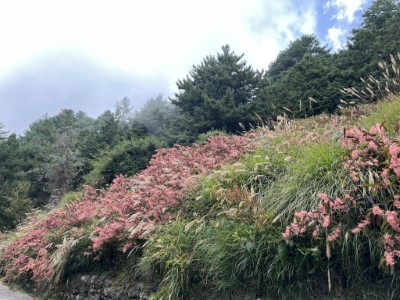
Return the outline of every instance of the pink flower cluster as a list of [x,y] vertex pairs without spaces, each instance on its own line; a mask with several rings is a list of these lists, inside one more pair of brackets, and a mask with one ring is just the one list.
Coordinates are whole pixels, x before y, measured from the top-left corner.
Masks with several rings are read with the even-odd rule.
[[[6,280],[18,280],[24,276],[22,275],[30,272],[33,280],[38,280],[44,276],[48,277],[52,274],[48,267],[47,248],[46,250],[47,243],[43,234],[43,230],[37,229],[36,230],[32,228],[32,231],[28,234],[17,240],[7,247],[1,260],[7,263],[4,266]],[[31,256],[29,252],[32,252]]]
[[[328,242],[335,241],[346,229],[344,217],[351,210],[356,222],[358,223],[356,227],[350,230],[353,234],[361,234],[366,227],[372,230],[379,230],[382,234],[384,253],[386,264],[390,266],[394,266],[396,257],[400,258],[400,219],[399,215],[400,205],[400,147],[398,142],[391,139],[386,135],[382,124],[375,124],[369,132],[356,128],[347,130],[342,140],[342,146],[348,150],[348,156],[344,163],[345,168],[347,169],[349,178],[356,184],[350,195],[346,195],[343,200],[339,198],[334,199],[324,194],[320,194],[321,203],[316,208],[309,212],[305,211],[296,212],[293,223],[286,228],[282,235],[284,239],[290,241],[295,237],[302,235],[312,239],[325,236]],[[364,199],[366,190],[365,186],[370,187],[370,201],[358,201],[355,199]],[[379,204],[374,204],[373,195],[389,195],[384,199],[375,199]],[[369,182],[362,182],[368,177]],[[382,209],[380,205],[386,208]]]
[[321,237],[325,236],[329,242],[333,242],[339,238],[341,231],[341,223],[336,222],[338,214],[346,213],[348,209],[347,201],[352,199],[348,197],[343,200],[339,198],[334,199],[325,194],[322,193],[317,196],[322,200],[318,207],[309,212],[305,211],[295,212],[295,220],[291,225],[287,226],[285,232],[282,233],[283,238],[288,241],[291,241],[294,237],[311,232],[313,238]]
[[357,227],[352,229],[351,232],[355,234],[359,234],[365,227],[371,224],[371,221],[369,219],[365,219],[358,223]]
[[[395,257],[400,257],[400,220],[398,212],[400,208],[400,200],[399,202],[400,195],[395,195],[393,203],[392,210],[385,210],[381,209],[378,205],[375,205],[372,210],[373,215],[377,218],[380,218],[388,224],[389,228],[382,231],[386,232],[383,239],[384,249],[384,256],[388,265],[393,266],[395,263]],[[388,228],[383,226],[382,226],[382,228]]]
[[180,203],[184,198],[185,191],[196,183],[196,176],[200,174],[206,175],[213,169],[233,160],[244,152],[254,150],[249,136],[213,136],[205,144],[188,147],[177,145],[170,149],[159,149],[151,160],[147,169],[129,179],[120,176],[115,179],[108,190],[95,190],[91,187],[87,186],[83,195],[79,200],[69,205],[65,208],[57,209],[43,219],[35,218],[30,224],[30,232],[17,239],[7,246],[1,259],[4,269],[6,279],[13,280],[32,275],[32,279],[39,283],[48,279],[52,272],[49,261],[49,255],[56,246],[47,239],[50,233],[57,232],[62,235],[72,228],[85,224],[89,224],[89,231],[87,235],[93,240],[92,248],[83,250],[88,254],[87,250],[100,254],[105,247],[117,247],[122,251],[127,251],[133,247],[138,240],[146,239],[157,223],[176,218],[169,210]]
[[[360,179],[360,175],[367,170],[376,175],[375,178],[381,178],[381,182],[375,182],[374,188],[376,192],[380,190],[392,191],[388,194],[399,193],[400,165],[400,148],[399,143],[390,139],[385,133],[383,126],[380,124],[376,124],[367,132],[356,128],[347,131],[346,135],[342,140],[342,144],[350,150],[351,158],[346,161],[345,164],[353,181],[357,183]],[[399,195],[398,194],[393,197],[388,197],[383,205],[389,209],[383,210],[377,205],[372,206],[372,213],[375,218],[379,218],[386,224],[390,227],[382,226],[378,229],[384,234],[383,242],[384,248],[384,255],[387,265],[393,266],[395,263],[395,257],[400,257],[399,253],[400,245],[400,219],[398,215],[400,207]],[[365,218],[351,231],[356,234],[360,233],[363,228],[371,224],[371,219]],[[381,222],[374,222],[379,224]]]
[[[193,147],[177,146],[171,149],[160,149],[153,157],[148,168],[129,180],[126,185],[127,189],[121,193],[128,198],[125,202],[125,209],[119,214],[118,218],[106,219],[95,228],[97,236],[93,240],[93,249],[99,249],[112,239],[121,241],[125,239],[124,250],[129,250],[127,244],[132,245],[134,240],[146,239],[156,224],[161,221],[165,221],[175,217],[168,213],[168,209],[179,204],[183,199],[185,191],[196,183],[196,175],[206,175],[212,170],[236,158],[244,152],[252,149],[249,138],[241,136],[216,136],[209,139],[207,143]],[[106,214],[116,215],[116,211],[113,209]],[[121,225],[117,228],[117,223]]]
[[392,234],[386,233],[384,236],[384,246],[385,252],[384,250],[384,255],[387,265],[392,266],[396,265],[395,264],[395,257],[400,257],[400,250],[398,250],[398,246],[400,243],[400,234]]
[[389,148],[389,152],[391,157],[390,160],[390,167],[394,172],[399,179],[400,177],[400,146],[397,144],[391,144]]
[[[349,172],[349,177],[356,183],[360,181],[360,174],[362,174],[365,169],[371,169],[382,178],[382,185],[386,186],[386,187],[390,185],[390,181],[388,178],[392,170],[395,173],[397,177],[400,177],[400,147],[398,143],[392,141],[385,133],[383,126],[381,124],[377,124],[372,126],[369,132],[356,128],[348,129],[342,139],[342,146],[350,151],[349,158],[343,163]],[[381,165],[386,163],[389,159],[389,164],[383,168]]]

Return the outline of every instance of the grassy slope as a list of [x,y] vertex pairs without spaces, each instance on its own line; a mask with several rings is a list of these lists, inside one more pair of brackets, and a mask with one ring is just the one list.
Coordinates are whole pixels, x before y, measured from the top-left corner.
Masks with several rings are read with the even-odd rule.
[[[400,97],[364,108],[368,113],[360,119],[320,116],[292,122],[283,121],[275,132],[260,128],[253,133],[257,136],[256,151],[243,157],[239,162],[225,167],[204,178],[187,198],[180,211],[179,221],[160,227],[147,243],[138,266],[139,273],[150,278],[159,278],[160,289],[155,298],[180,297],[186,298],[227,297],[246,294],[266,296],[272,298],[309,298],[311,294],[318,298],[334,295],[352,299],[359,297],[376,298],[395,298],[397,277],[388,276],[383,265],[378,263],[383,247],[378,247],[379,239],[347,238],[332,249],[334,261],[328,262],[322,245],[295,247],[290,247],[282,239],[281,233],[291,220],[294,212],[315,207],[319,202],[317,194],[323,192],[334,197],[343,195],[349,188],[342,162],[346,154],[339,144],[344,129],[354,124],[368,128],[375,123],[384,123],[393,138],[397,137],[400,117]],[[330,270],[333,289],[329,295],[327,272],[328,264],[333,265]]]
[[[90,244],[89,236],[73,239],[68,237],[76,235],[82,237],[82,232],[94,229],[96,220],[83,224],[78,223],[67,231],[53,230],[51,234],[56,244],[52,253],[53,262],[59,254],[59,262],[54,264],[53,277],[53,284],[66,279],[69,275],[81,271],[107,270],[118,273],[118,281],[123,283],[138,276],[157,284],[159,289],[154,298],[201,298],[213,296],[217,299],[234,295],[239,298],[244,294],[274,298],[300,298],[313,294],[317,299],[328,295],[327,265],[331,266],[332,293],[352,299],[359,296],[360,290],[368,298],[391,298],[396,291],[388,282],[398,277],[387,274],[382,266],[370,264],[381,256],[382,250],[376,245],[371,244],[372,239],[348,237],[332,248],[333,257],[329,263],[326,257],[324,245],[307,243],[292,247],[283,241],[281,233],[292,220],[294,211],[313,208],[319,203],[318,194],[322,192],[335,197],[343,194],[349,187],[348,179],[342,165],[346,152],[339,146],[343,130],[354,124],[368,128],[375,123],[384,121],[392,138],[396,138],[400,115],[400,97],[368,108],[368,115],[356,120],[338,116],[330,117],[322,115],[304,120],[290,121],[282,119],[274,132],[261,127],[251,133],[255,151],[244,155],[240,160],[226,165],[203,177],[187,192],[181,206],[172,212],[176,217],[171,221],[158,226],[148,240],[129,255],[119,252],[110,246],[98,259],[88,256],[83,261],[77,260]],[[22,227],[7,243],[17,239],[30,229],[29,224]]]

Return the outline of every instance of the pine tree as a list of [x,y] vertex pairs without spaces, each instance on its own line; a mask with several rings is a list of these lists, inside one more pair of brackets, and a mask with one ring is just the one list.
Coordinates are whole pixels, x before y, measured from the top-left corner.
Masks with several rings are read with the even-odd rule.
[[194,66],[186,78],[177,82],[177,86],[179,91],[172,100],[173,104],[180,108],[183,113],[187,116],[187,125],[195,135],[213,129],[221,129],[230,132],[235,132],[241,129],[239,122],[246,124],[250,121],[253,110],[253,101],[259,92],[261,85],[262,74],[246,64],[242,59],[244,54],[238,55],[231,51],[229,45],[222,46],[222,53],[219,53],[215,56],[208,56],[202,61],[200,65]]

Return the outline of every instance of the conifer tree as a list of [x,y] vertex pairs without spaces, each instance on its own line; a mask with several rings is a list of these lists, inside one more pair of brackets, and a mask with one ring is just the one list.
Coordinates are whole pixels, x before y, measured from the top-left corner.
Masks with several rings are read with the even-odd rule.
[[222,129],[230,132],[234,132],[240,130],[239,122],[245,125],[250,121],[253,110],[253,101],[260,91],[262,74],[246,64],[243,60],[243,55],[238,55],[231,51],[229,45],[222,46],[222,53],[219,53],[215,56],[208,56],[202,61],[200,65],[194,66],[187,77],[177,82],[177,86],[179,90],[172,101],[187,117],[187,128],[190,128],[195,135],[201,133],[214,129]]

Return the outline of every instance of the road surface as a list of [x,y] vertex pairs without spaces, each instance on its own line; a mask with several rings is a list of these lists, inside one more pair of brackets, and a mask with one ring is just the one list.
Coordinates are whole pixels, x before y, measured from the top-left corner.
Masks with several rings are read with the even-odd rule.
[[31,300],[35,299],[29,296],[30,295],[25,294],[22,292],[12,290],[8,287],[2,283],[0,281],[0,300]]

